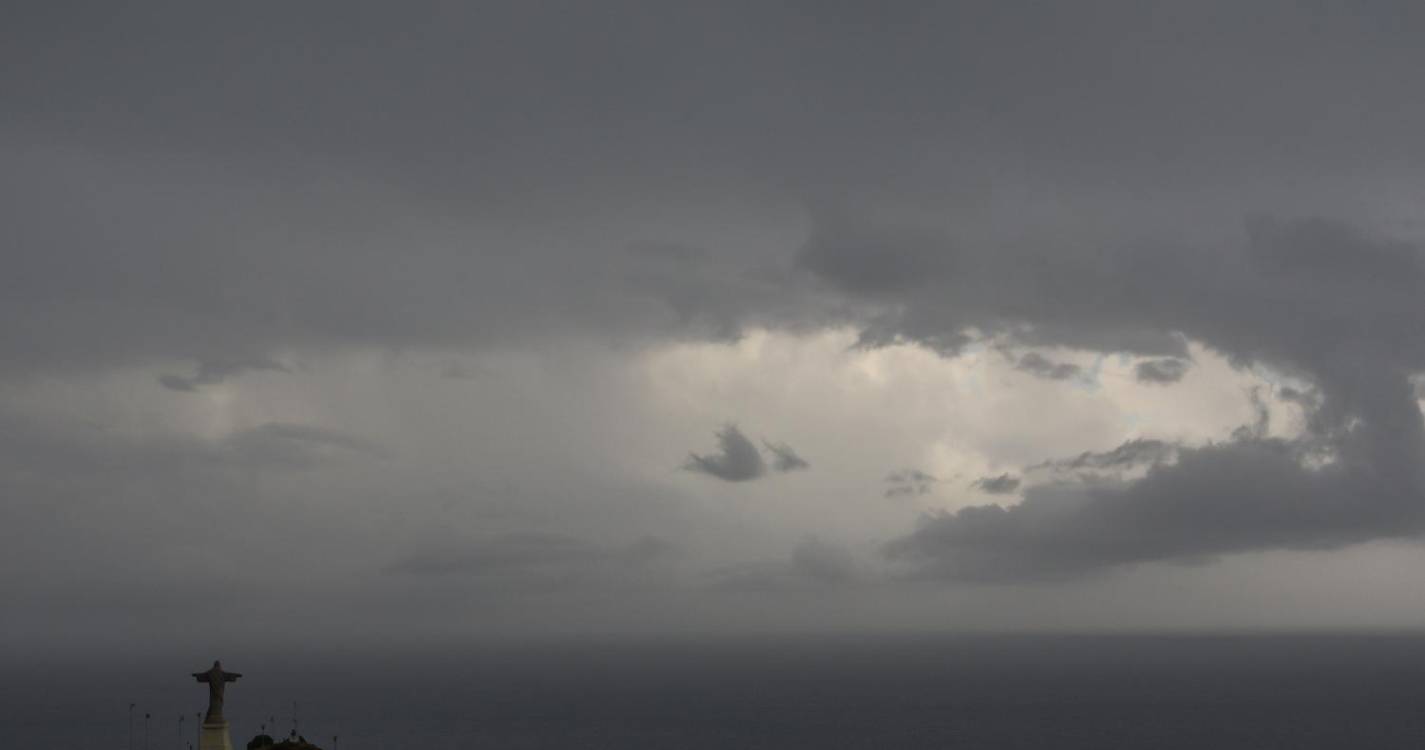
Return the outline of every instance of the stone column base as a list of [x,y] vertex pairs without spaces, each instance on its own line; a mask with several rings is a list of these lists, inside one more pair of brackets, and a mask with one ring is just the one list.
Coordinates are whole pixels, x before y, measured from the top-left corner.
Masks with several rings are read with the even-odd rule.
[[209,723],[205,722],[202,726],[202,732],[198,750],[234,750],[229,733],[229,724],[225,721],[218,723]]

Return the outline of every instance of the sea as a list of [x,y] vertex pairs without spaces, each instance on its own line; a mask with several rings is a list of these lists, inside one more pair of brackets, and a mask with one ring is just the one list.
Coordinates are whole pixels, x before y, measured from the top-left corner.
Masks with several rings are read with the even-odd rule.
[[[280,738],[295,731],[326,750],[581,748],[755,749],[930,748],[1229,750],[1352,748],[1419,750],[1425,746],[1425,638],[1417,635],[1117,635],[777,636],[758,637],[542,639],[423,649],[405,647],[248,651],[222,656],[224,668],[245,675],[228,689],[226,708],[235,747],[242,748],[259,730]],[[10,657],[0,673],[0,735],[10,747],[88,750],[184,750],[197,742],[197,715],[206,706],[206,689],[189,675],[211,664],[188,653],[75,659]]]

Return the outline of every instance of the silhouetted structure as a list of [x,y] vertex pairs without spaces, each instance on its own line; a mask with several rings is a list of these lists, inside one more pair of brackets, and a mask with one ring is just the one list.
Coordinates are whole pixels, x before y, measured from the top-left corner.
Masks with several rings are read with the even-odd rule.
[[222,669],[219,661],[215,660],[212,667],[208,671],[192,674],[201,683],[207,683],[209,687],[209,705],[202,723],[209,724],[219,724],[225,721],[222,715],[223,702],[226,683],[238,680],[242,675],[238,673],[227,672]]
[[248,750],[322,750],[321,748],[309,742],[303,736],[295,735],[275,744],[273,738],[265,734],[259,734],[249,741],[246,746]]

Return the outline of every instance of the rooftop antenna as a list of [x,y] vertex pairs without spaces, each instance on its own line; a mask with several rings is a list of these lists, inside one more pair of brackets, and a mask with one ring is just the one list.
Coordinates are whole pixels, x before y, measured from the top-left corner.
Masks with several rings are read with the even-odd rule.
[[134,750],[133,716],[133,712],[135,705],[132,701],[128,707],[128,721],[129,729],[128,750]]

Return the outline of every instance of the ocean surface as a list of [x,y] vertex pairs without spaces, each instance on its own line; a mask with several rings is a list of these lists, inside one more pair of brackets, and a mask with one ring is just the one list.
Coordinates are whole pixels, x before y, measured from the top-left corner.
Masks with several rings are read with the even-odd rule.
[[[433,651],[318,650],[301,654],[251,653],[223,655],[226,669],[245,673],[227,694],[227,711],[239,749],[267,722],[285,735],[292,726],[294,702],[300,733],[329,750],[348,750],[420,748],[1080,748],[1228,749],[1425,748],[1425,637],[1376,636],[1119,637],[1115,636],[963,636],[959,637],[847,637],[544,641]],[[184,654],[142,659],[118,655],[106,660],[12,659],[0,674],[0,730],[11,747],[124,750],[130,747],[129,703],[135,704],[132,748],[183,749],[196,739],[195,714],[206,706],[206,690],[188,675],[211,664]]]

